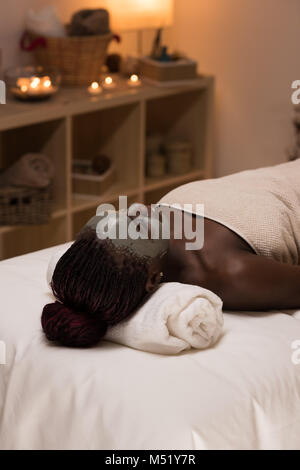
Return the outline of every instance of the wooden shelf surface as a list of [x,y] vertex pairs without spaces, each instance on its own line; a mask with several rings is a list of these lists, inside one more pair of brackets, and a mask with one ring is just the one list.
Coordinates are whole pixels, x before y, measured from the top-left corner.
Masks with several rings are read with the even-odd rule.
[[99,196],[93,196],[77,194],[72,194],[72,212],[76,212],[87,209],[92,208],[96,208],[99,204],[107,202],[113,202],[117,201],[120,195],[125,195],[129,197],[136,196],[139,191],[135,188],[130,188],[126,189],[124,186],[116,184],[107,192]]
[[133,89],[127,86],[125,80],[121,80],[117,88],[112,91],[105,91],[97,97],[88,95],[87,87],[62,87],[57,94],[47,101],[31,102],[21,102],[12,97],[8,96],[7,104],[0,107],[0,131],[39,123],[63,118],[78,114],[86,113],[122,105],[174,95],[186,91],[206,89],[214,78],[207,76],[203,77],[201,76],[192,84],[178,87],[169,87],[169,88],[143,84],[139,88]]
[[182,175],[171,175],[160,178],[146,177],[145,182],[144,191],[149,191],[162,188],[173,185],[177,184],[182,184],[194,178],[199,179],[204,178],[205,174],[204,170],[196,169]]

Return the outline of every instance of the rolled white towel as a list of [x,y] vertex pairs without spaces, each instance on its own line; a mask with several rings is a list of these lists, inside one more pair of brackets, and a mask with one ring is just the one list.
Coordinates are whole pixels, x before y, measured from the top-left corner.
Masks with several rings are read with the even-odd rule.
[[45,155],[37,153],[28,153],[21,157],[9,167],[0,174],[0,186],[10,186],[38,188],[43,188],[49,186],[54,174],[54,166],[50,159]]
[[128,320],[122,322],[110,328],[105,335],[104,340],[115,342],[137,349],[154,353],[165,354],[176,354],[189,348],[203,349],[214,345],[221,335],[223,326],[222,301],[215,293],[197,286],[173,282],[171,283],[162,283],[159,287]]

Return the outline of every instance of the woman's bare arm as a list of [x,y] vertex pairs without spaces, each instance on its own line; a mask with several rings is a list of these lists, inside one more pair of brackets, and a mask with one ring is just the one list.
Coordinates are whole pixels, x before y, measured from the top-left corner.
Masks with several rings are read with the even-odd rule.
[[185,240],[171,240],[166,266],[163,270],[165,274],[164,280],[170,282],[174,281],[202,286],[214,292],[222,298],[226,310],[254,310],[258,311],[276,309],[300,308],[300,267],[281,263],[270,258],[257,255],[243,240],[229,229],[209,219],[205,219],[205,241],[203,249],[196,251],[185,251]]
[[177,274],[176,278],[170,280],[201,286],[214,292],[223,300],[224,309],[231,310],[254,310],[258,311],[276,309],[300,308],[300,266],[294,266],[281,263],[274,260],[245,251],[236,250],[218,258],[218,262],[199,268],[199,262],[196,256]]
[[219,291],[218,295],[223,299],[225,309],[238,310],[258,310],[279,309],[300,308],[300,266],[294,266],[281,263],[266,257],[260,256],[243,251],[232,257],[227,257],[218,275],[219,281],[218,283]]

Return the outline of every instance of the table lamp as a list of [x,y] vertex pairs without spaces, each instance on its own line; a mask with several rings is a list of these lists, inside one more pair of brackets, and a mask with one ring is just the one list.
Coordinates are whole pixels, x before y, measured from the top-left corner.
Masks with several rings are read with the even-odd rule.
[[142,32],[146,29],[159,29],[166,27],[171,26],[173,22],[173,0],[108,0],[107,4],[111,17],[112,28],[116,31],[120,30],[127,31],[137,31],[138,35],[138,52],[141,57],[142,53]]

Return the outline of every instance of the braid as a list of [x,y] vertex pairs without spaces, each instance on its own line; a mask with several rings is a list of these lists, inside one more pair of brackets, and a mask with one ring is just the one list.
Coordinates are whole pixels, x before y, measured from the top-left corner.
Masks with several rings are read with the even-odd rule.
[[119,251],[112,245],[110,240],[99,240],[94,230],[89,229],[82,232],[75,242],[59,260],[53,273],[51,285],[54,295],[58,302],[46,305],[43,310],[42,325],[48,339],[58,341],[69,346],[88,346],[98,341],[105,333],[108,326],[114,325],[127,318],[136,308],[146,295],[146,284],[148,276],[148,265],[147,259],[142,259],[123,251]]

